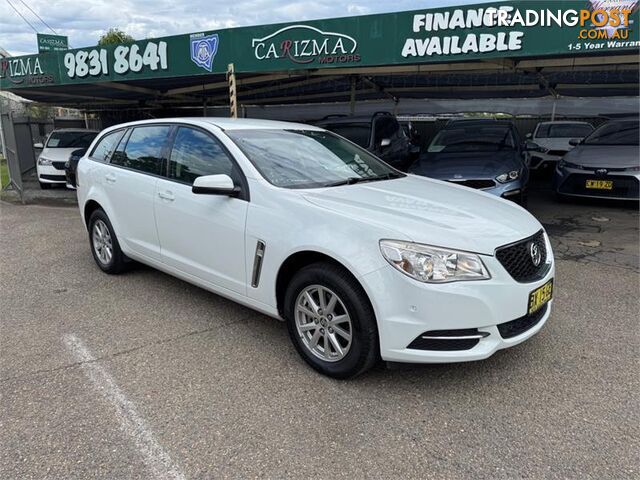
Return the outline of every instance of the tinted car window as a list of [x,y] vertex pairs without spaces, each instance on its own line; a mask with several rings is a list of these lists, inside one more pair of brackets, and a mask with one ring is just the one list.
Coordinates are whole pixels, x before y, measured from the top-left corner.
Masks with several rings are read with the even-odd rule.
[[516,149],[517,141],[511,128],[507,126],[495,125],[477,125],[454,126],[441,130],[433,140],[427,151],[433,153],[441,152],[446,153],[471,151],[495,151],[503,149]]
[[119,152],[113,156],[111,163],[142,172],[160,175],[162,171],[162,150],[165,144],[170,128],[169,126],[149,126],[134,128],[127,141],[123,152]]
[[104,162],[108,160],[111,154],[115,149],[120,141],[125,131],[124,129],[119,131],[113,132],[106,135],[100,140],[94,149],[91,155],[91,158]]
[[593,131],[593,127],[591,125],[581,124],[541,124],[536,133],[536,138],[582,138],[588,135]]
[[386,138],[391,139],[399,133],[400,127],[398,122],[394,118],[380,117],[375,122],[375,131],[374,142],[376,146],[379,146],[381,141]]
[[190,128],[180,127],[175,138],[169,161],[169,177],[192,185],[195,178],[205,175],[225,174],[234,177],[234,165],[219,142],[206,133]]
[[640,145],[639,121],[619,121],[607,123],[601,126],[585,139],[584,144],[591,145]]
[[331,124],[323,127],[351,141],[364,148],[368,148],[370,140],[371,128],[370,123],[355,123],[349,124],[345,123],[343,124]]
[[97,132],[75,131],[58,131],[51,134],[47,141],[46,148],[88,148],[97,135]]

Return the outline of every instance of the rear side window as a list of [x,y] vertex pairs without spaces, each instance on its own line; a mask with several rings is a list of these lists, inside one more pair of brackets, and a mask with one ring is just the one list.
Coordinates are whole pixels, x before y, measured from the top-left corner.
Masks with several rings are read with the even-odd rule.
[[120,130],[115,132],[110,133],[104,136],[98,143],[90,156],[91,158],[102,162],[106,162],[109,158],[117,146],[121,139],[125,131],[126,130]]
[[130,135],[122,152],[112,158],[111,163],[138,171],[157,175],[161,175],[162,171],[162,152],[170,130],[170,126],[147,126],[134,128]]
[[198,176],[224,174],[229,175],[232,179],[237,180],[234,164],[218,141],[202,131],[186,127],[180,127],[175,138],[169,161],[169,177],[191,185]]

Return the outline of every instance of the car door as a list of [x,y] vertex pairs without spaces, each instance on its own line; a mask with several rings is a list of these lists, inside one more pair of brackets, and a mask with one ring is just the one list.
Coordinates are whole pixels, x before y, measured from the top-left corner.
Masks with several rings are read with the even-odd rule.
[[156,184],[164,169],[164,164],[171,125],[146,125],[132,128],[125,136],[111,157],[110,166],[104,175],[105,188],[109,193],[109,197],[116,215],[119,231],[118,236],[121,241],[125,242],[128,249],[136,254],[160,262],[160,246],[154,216],[154,203],[156,192]]
[[174,140],[168,158],[167,178],[158,180],[155,202],[155,214],[161,247],[162,261],[167,265],[212,284],[242,294],[246,294],[245,249],[245,223],[249,203],[245,199],[219,195],[193,194],[192,189],[193,180],[201,175],[228,174],[238,186],[244,184],[245,194],[247,188],[239,168],[231,156],[213,134],[194,127],[180,126],[173,133]]

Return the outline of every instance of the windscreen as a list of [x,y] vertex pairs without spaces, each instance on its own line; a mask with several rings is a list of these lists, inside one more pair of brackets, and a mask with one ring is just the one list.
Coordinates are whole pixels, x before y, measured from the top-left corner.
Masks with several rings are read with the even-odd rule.
[[535,136],[538,138],[583,138],[587,136],[593,131],[593,126],[586,124],[577,124],[543,124],[539,126]]
[[601,126],[585,139],[584,144],[589,145],[640,145],[639,121],[612,121]]
[[428,153],[447,153],[470,152],[488,152],[506,149],[516,149],[516,143],[512,131],[508,126],[500,125],[490,125],[469,124],[462,126],[453,126],[443,129],[435,136],[428,149]]
[[399,177],[404,176],[366,151],[332,133],[324,131],[255,129],[257,130],[232,130],[225,132],[236,143],[267,181],[277,186],[287,188],[310,188],[323,187],[355,181]]
[[97,136],[97,132],[75,131],[55,131],[50,135],[45,148],[88,148],[93,140]]

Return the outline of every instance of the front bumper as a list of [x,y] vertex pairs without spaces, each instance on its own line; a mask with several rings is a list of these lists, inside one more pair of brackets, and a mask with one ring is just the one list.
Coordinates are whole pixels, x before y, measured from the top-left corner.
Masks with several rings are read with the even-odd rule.
[[[555,273],[552,253],[548,245],[550,267],[541,280],[529,283],[517,283],[494,256],[481,256],[492,277],[490,280],[458,282],[443,284],[424,284],[407,277],[389,265],[362,277],[362,281],[372,301],[378,320],[381,356],[385,361],[420,363],[442,363],[472,361],[487,358],[497,351],[523,342],[540,331],[549,317],[553,301],[548,303],[544,312],[530,327],[515,335],[501,335],[498,326],[527,316],[529,294],[553,278]],[[460,330],[477,330],[483,337],[471,348],[460,350],[426,350],[407,347],[425,332]]]
[[[619,171],[612,171],[604,175],[598,174],[593,170],[566,168],[555,168],[553,183],[553,188],[559,195],[588,198],[604,198],[614,200],[636,200],[640,199],[640,174],[631,172]],[[609,190],[599,189],[590,189],[586,188],[586,180],[607,180],[613,182],[613,188]]]
[[58,183],[65,184],[66,182],[65,172],[64,169],[58,169],[53,166],[49,165],[37,165],[37,172],[38,180],[42,183]]

